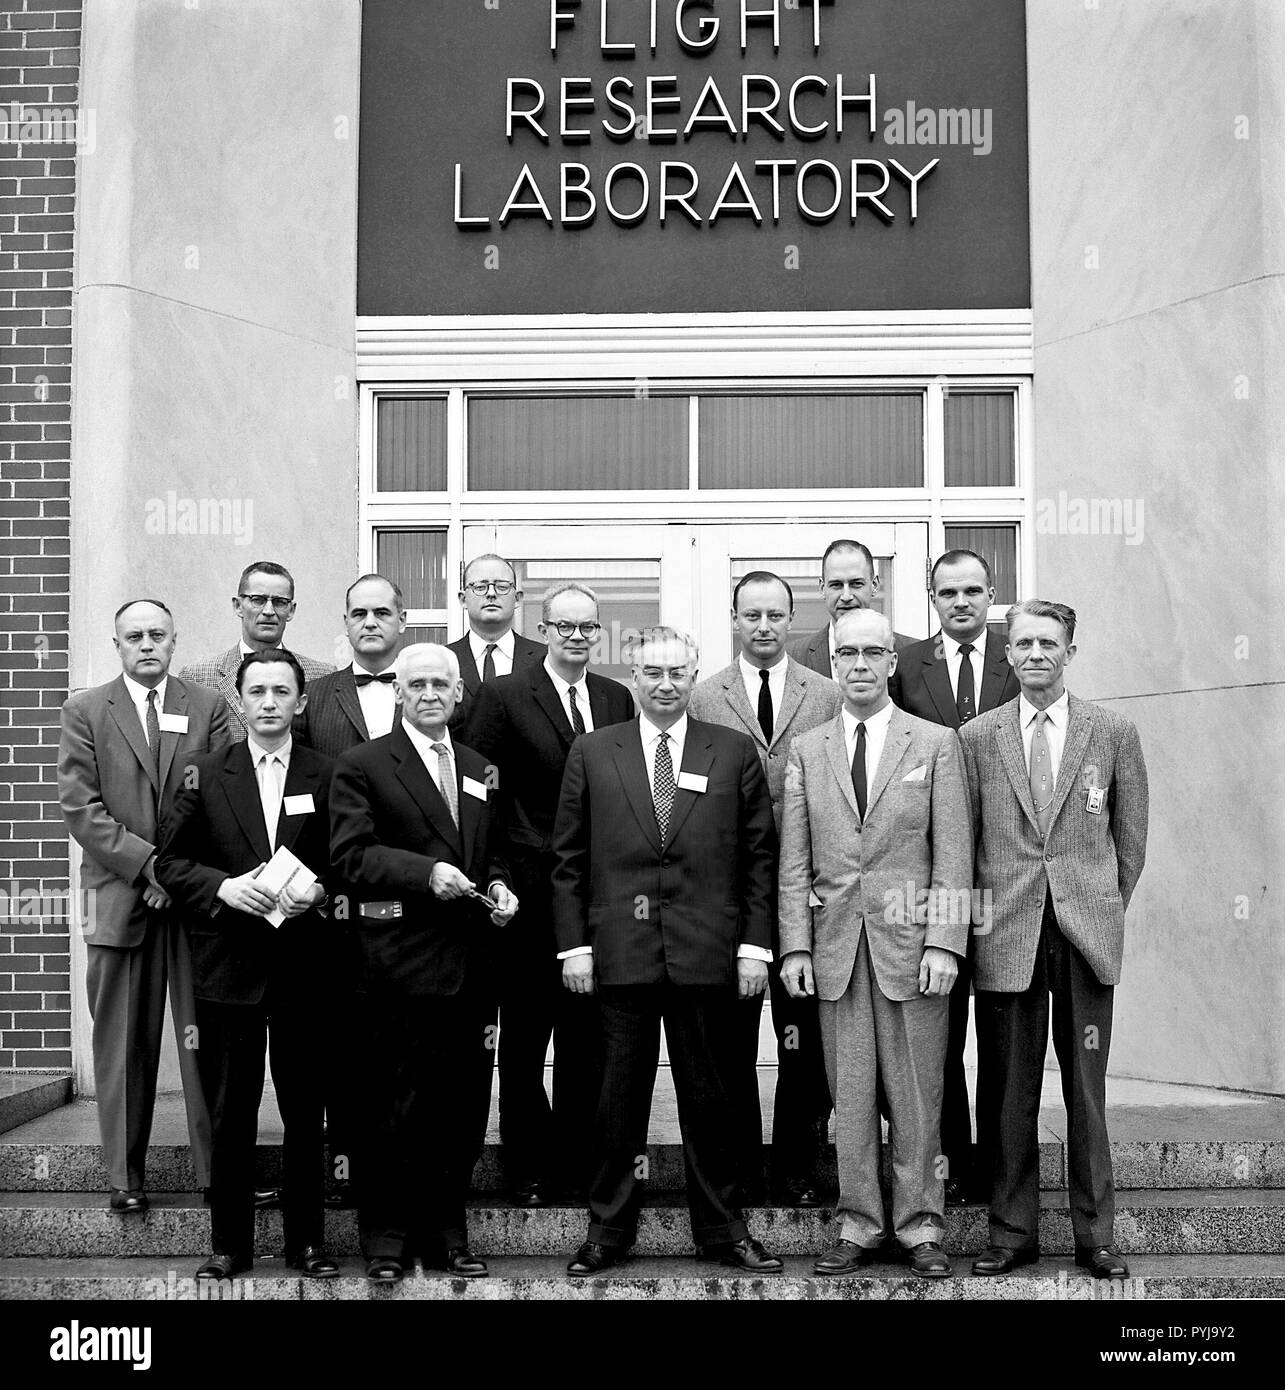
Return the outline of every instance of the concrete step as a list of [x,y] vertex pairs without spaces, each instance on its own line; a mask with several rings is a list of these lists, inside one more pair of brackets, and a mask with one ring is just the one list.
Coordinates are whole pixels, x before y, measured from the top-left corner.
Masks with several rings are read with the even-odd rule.
[[637,1258],[590,1280],[574,1280],[565,1274],[566,1255],[489,1257],[489,1277],[464,1281],[431,1271],[414,1274],[392,1288],[371,1286],[364,1278],[360,1259],[340,1258],[340,1278],[321,1281],[304,1279],[286,1270],[281,1259],[259,1259],[250,1274],[212,1288],[191,1278],[200,1260],[146,1259],[0,1259],[0,1300],[419,1301],[575,1300],[790,1301],[1002,1301],[1006,1300],[1095,1301],[1277,1299],[1285,1297],[1285,1255],[1141,1255],[1130,1258],[1131,1278],[1123,1281],[1094,1281],[1066,1259],[1046,1258],[1012,1276],[995,1279],[970,1276],[966,1260],[954,1261],[954,1279],[915,1279],[902,1265],[874,1264],[857,1277],[814,1277],[809,1257],[786,1258],[783,1274],[754,1278],[682,1258]]
[[[122,1217],[108,1209],[103,1194],[0,1193],[0,1257],[90,1258],[192,1256],[208,1252],[209,1210],[192,1194],[151,1193],[152,1210],[142,1216]],[[1285,1254],[1285,1191],[1240,1193],[1223,1190],[1118,1191],[1115,1235],[1123,1252],[1155,1254]],[[469,1241],[479,1254],[524,1257],[568,1255],[585,1239],[587,1220],[584,1208],[570,1206],[525,1210],[479,1199],[469,1211]],[[764,1207],[748,1210],[752,1234],[778,1255],[816,1255],[836,1237],[830,1211]],[[676,1194],[654,1193],[641,1218],[636,1251],[643,1256],[680,1256],[693,1252],[686,1203]],[[954,1254],[974,1254],[986,1245],[986,1209],[975,1206],[948,1210],[945,1249]],[[1065,1193],[1048,1193],[1043,1201],[1040,1224],[1040,1246],[1051,1255],[1071,1255],[1073,1240]],[[326,1243],[336,1254],[353,1255],[359,1250],[355,1212],[327,1211]],[[256,1247],[265,1253],[282,1249],[281,1212],[273,1210],[258,1213]]]
[[25,1125],[43,1115],[67,1105],[72,1099],[72,1078],[69,1072],[11,1072],[0,1072],[0,1134]]

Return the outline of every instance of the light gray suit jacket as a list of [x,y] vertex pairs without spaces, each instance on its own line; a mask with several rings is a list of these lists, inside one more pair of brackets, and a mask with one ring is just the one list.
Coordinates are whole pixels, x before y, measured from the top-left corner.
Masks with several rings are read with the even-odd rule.
[[[1039,834],[1020,726],[1020,698],[975,718],[961,729],[976,843],[976,885],[990,896],[991,931],[976,926],[975,988],[1018,993],[1031,984],[1046,894],[1051,891],[1059,928],[1082,954],[1103,985],[1119,983],[1123,951],[1125,912],[1144,865],[1148,822],[1148,781],[1137,728],[1124,716],[1071,695],[1065,744],[1056,782],[1047,839]],[[1101,812],[1088,811],[1089,789],[1105,791]]]
[[786,777],[778,885],[781,952],[811,951],[819,999],[840,999],[849,984],[863,929],[867,935],[872,968],[880,990],[892,1002],[917,998],[920,963],[925,947],[939,947],[963,956],[968,946],[971,873],[971,837],[962,756],[955,732],[908,715],[894,706],[879,763],[870,778],[865,822],[859,820],[841,717],[798,737],[792,745]]
[[774,712],[772,741],[768,744],[758,720],[756,703],[752,705],[747,696],[738,660],[698,684],[692,693],[689,710],[692,717],[749,734],[754,741],[768,781],[774,817],[779,833],[787,760],[793,738],[834,718],[842,707],[842,696],[837,684],[789,657],[780,709]]
[[[183,668],[179,674],[180,678],[208,688],[218,690],[223,696],[230,712],[229,730],[232,741],[243,741],[247,735],[247,727],[236,690],[236,674],[243,656],[238,644],[219,656],[197,660]],[[303,669],[306,683],[334,672],[336,667],[296,652],[288,647],[298,659]]]

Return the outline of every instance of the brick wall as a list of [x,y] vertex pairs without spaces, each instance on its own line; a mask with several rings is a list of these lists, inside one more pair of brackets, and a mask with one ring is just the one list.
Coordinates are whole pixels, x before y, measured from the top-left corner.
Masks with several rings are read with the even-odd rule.
[[55,777],[60,705],[68,693],[69,487],[75,143],[21,138],[32,109],[69,108],[77,102],[80,61],[80,0],[0,0],[0,93],[6,142],[0,145],[0,702],[0,978],[0,1068],[69,1068],[71,1012],[66,894],[69,874],[67,840],[57,811]]

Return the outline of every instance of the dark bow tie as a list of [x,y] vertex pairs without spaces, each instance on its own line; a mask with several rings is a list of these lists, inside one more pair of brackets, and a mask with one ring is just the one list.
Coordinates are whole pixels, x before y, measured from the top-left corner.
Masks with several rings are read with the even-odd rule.
[[377,675],[363,672],[354,674],[355,685],[359,688],[363,687],[373,682],[384,684],[392,684],[395,679],[394,673],[390,670]]

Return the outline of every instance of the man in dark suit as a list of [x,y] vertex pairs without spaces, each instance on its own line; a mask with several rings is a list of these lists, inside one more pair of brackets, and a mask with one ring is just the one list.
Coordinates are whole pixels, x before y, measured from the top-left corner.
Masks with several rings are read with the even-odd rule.
[[[508,1184],[518,1205],[532,1208],[548,1201],[551,1185],[583,1198],[589,1176],[587,1165],[601,1076],[601,1042],[596,998],[563,990],[556,950],[551,897],[553,827],[566,757],[577,735],[633,718],[633,697],[617,682],[587,671],[600,631],[596,594],[579,583],[555,585],[543,598],[541,632],[549,647],[544,661],[482,685],[464,736],[498,771],[498,788],[508,828],[508,861],[523,908],[522,920],[502,941],[499,1060],[501,1136]],[[545,1058],[551,1036],[554,1042],[553,1106],[544,1086]]]
[[[211,1256],[196,1270],[197,1279],[227,1279],[253,1266],[255,1214],[254,1176],[258,1113],[263,1091],[265,1047],[270,1054],[272,1077],[283,1125],[285,1257],[288,1265],[311,1277],[334,1277],[339,1269],[324,1251],[322,1070],[316,1057],[317,1034],[328,1025],[320,1008],[334,949],[330,924],[322,913],[328,864],[330,759],[292,743],[292,719],[306,698],[302,668],[291,652],[268,650],[243,657],[237,675],[237,692],[246,717],[247,739],[196,760],[167,820],[157,876],[183,910],[193,952],[200,1067],[212,1121]],[[302,865],[280,888],[264,886],[264,869],[279,850],[289,851]]]
[[210,1182],[210,1129],[191,1033],[195,1025],[190,950],[155,872],[159,822],[177,791],[193,758],[228,742],[228,711],[221,696],[167,675],[177,639],[171,611],[156,599],[124,603],[115,615],[115,641],[123,673],[105,685],[73,694],[63,706],[58,768],[59,806],[68,830],[84,851],[79,878],[91,911],[82,929],[87,945],[86,989],[93,1024],[92,1047],[98,1117],[112,1210],[130,1214],[146,1210],[145,1165],[153,1113],[168,987],[187,1113],[190,1146],[199,1185]]
[[[739,656],[729,667],[699,683],[689,704],[692,717],[738,730],[753,738],[767,778],[778,834],[787,760],[794,737],[834,718],[843,704],[839,685],[788,657],[784,650],[795,604],[788,582],[767,571],[753,571],[738,583],[733,594],[733,622],[739,644]],[[821,1204],[817,1171],[831,1108],[816,997],[791,998],[777,971],[769,971],[772,1022],[777,1041],[777,1074],[772,1131],[772,1177],[775,1196],[790,1206],[815,1207]],[[762,995],[740,1005],[745,1032],[744,1111],[749,1172],[745,1182],[747,1204],[755,1204],[763,1187],[762,1128],[757,1069]]]
[[[930,722],[957,729],[977,715],[1017,698],[1019,683],[1005,653],[1004,625],[987,626],[987,615],[995,593],[989,562],[974,552],[956,549],[941,556],[932,567],[930,586],[942,628],[936,636],[910,645],[901,654],[888,688],[890,697],[902,710]],[[950,1025],[946,1055],[941,1132],[942,1151],[947,1161],[946,1203],[989,1200],[989,1165],[985,1150],[990,1139],[979,1123],[977,1170],[972,1163],[972,1128],[964,1059],[970,1006],[971,954],[959,961],[959,973],[949,997]]]
[[[819,588],[830,622],[817,632],[792,642],[790,655],[808,668],[836,680],[834,626],[841,614],[869,607],[879,609],[881,604],[880,579],[875,570],[873,555],[863,543],[849,539],[838,539],[829,545],[823,555]],[[895,648],[899,654],[915,639],[894,632]]]
[[698,1255],[754,1274],[779,1273],[783,1264],[750,1238],[741,1208],[735,1075],[743,1060],[737,1026],[737,1001],[764,992],[770,955],[776,839],[768,787],[754,744],[745,734],[687,718],[699,658],[694,640],[665,626],[644,630],[630,655],[641,720],[589,733],[576,741],[567,760],[555,828],[554,911],[564,984],[575,993],[600,993],[605,1069],[596,1123],[588,1237],[567,1269],[574,1276],[592,1275],[623,1259],[633,1243],[643,1195],[638,1163],[645,1151],[663,1020],[683,1137],[688,1202]]
[[[467,1248],[466,1201],[474,1142],[469,1060],[475,1047],[472,975],[493,967],[487,920],[502,928],[518,908],[498,846],[497,809],[485,758],[453,740],[447,726],[462,685],[455,653],[437,644],[411,644],[397,656],[395,688],[402,716],[389,734],[352,749],[339,760],[332,787],[332,857],[337,877],[354,892],[362,960],[360,1032],[365,1044],[365,1115],[356,1171],[362,1244],[372,1282],[396,1283],[417,1252],[459,1278],[485,1275],[487,1266]],[[490,905],[476,901],[479,888]]]
[[980,1092],[994,1118],[994,1156],[988,1249],[972,1264],[975,1275],[1000,1275],[1039,1258],[1039,1111],[1050,1020],[1068,1113],[1068,1181],[1076,1263],[1100,1278],[1125,1278],[1129,1271],[1114,1240],[1114,1191],[1105,1094],[1115,984],[1120,980],[1126,911],[1144,865],[1148,822],[1148,780],[1138,733],[1130,720],[1108,708],[1077,699],[1065,690],[1064,671],[1075,655],[1076,614],[1066,605],[1027,599],[1008,610],[1008,655],[1022,689],[1019,697],[960,728],[976,846],[975,880],[991,913],[990,930],[976,932],[975,976]]
[[[236,692],[236,677],[242,657],[253,651],[281,648],[285,640],[285,630],[297,611],[292,575],[284,566],[272,561],[261,561],[250,564],[241,574],[237,594],[232,597],[232,605],[241,625],[241,636],[238,643],[220,655],[199,659],[180,671],[181,678],[220,692],[226,700],[230,713],[230,735],[235,742],[246,738],[247,724]],[[332,665],[295,652],[308,682],[334,671]]]
[[[346,593],[343,620],[353,656],[352,663],[309,683],[307,701],[295,720],[294,738],[302,746],[312,747],[333,760],[370,739],[388,734],[395,723],[394,661],[406,624],[404,599],[400,587],[379,574],[366,574],[355,580]],[[328,1029],[320,1045],[326,1052],[326,1097],[327,1131],[334,1188],[331,1203],[338,1206],[352,1205],[351,1173],[355,1123],[353,1111],[360,1082],[353,1041],[347,1029]],[[331,973],[324,1011],[332,1017],[349,1017],[355,1006],[357,959],[356,929],[342,885],[335,885],[336,896],[343,895],[346,921],[342,946]],[[478,1062],[485,1065],[480,1144],[484,1139],[493,1051],[482,1048]]]
[[545,646],[513,631],[514,613],[523,596],[512,564],[499,555],[487,554],[474,558],[465,568],[459,599],[466,612],[468,629],[464,636],[449,645],[458,658],[464,690],[452,720],[452,731],[463,738],[473,704],[483,683],[528,667],[538,666],[545,657]]

